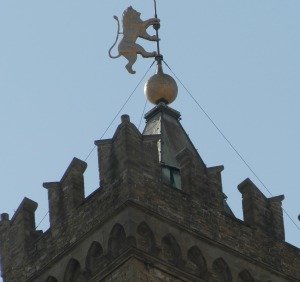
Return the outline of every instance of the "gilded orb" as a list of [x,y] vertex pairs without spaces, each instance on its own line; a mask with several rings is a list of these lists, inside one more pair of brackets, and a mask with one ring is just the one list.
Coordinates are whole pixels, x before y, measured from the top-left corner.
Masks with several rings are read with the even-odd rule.
[[169,75],[164,73],[163,72],[161,64],[158,64],[156,74],[151,77],[150,78],[146,83],[144,87],[144,92],[147,98],[150,102],[154,104],[158,104],[161,102],[168,104],[172,103],[176,98],[177,97],[178,89],[176,81]]

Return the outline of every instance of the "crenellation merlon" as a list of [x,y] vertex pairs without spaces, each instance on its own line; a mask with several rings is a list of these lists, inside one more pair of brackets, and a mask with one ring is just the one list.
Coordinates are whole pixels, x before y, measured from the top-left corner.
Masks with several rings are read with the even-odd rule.
[[9,214],[5,213],[2,213],[0,216],[0,225],[4,222],[10,221],[9,220]]
[[5,273],[6,270],[8,265],[9,265],[9,247],[8,240],[9,236],[8,232],[10,225],[9,215],[7,213],[3,213],[1,214],[0,229],[0,247],[1,267],[1,273]]
[[11,220],[11,224],[13,225],[15,221],[17,221],[20,217],[24,219],[24,224],[30,229],[35,229],[35,212],[38,206],[38,204],[32,200],[25,197],[17,209],[13,216]]
[[[158,154],[155,154],[153,148],[157,148],[156,144],[154,145],[156,138],[145,138],[139,131],[134,124],[131,123],[128,115],[123,115],[121,118],[121,123],[118,127],[112,139],[108,140],[98,140],[94,142],[98,149],[98,160],[99,170],[100,186],[103,187],[111,186],[120,181],[129,183],[129,182],[133,183],[137,179],[141,179],[144,174],[150,175],[157,172],[157,168],[159,167],[158,158]],[[157,163],[156,167],[151,166],[151,169],[148,164],[143,161],[146,159],[152,164]],[[153,154],[149,155],[149,150]]]
[[84,173],[87,167],[87,163],[74,157],[63,176],[59,182],[49,182],[43,183],[43,187],[48,190],[49,213],[50,221],[50,226],[53,233],[62,226],[61,224],[66,220],[68,216],[72,214],[77,207],[82,204],[85,198],[84,187]]
[[224,169],[224,166],[222,165],[218,165],[220,166],[208,167],[207,169],[207,173],[212,183],[217,186],[217,190],[220,192],[222,192],[222,176],[221,174]]
[[49,217],[50,225],[52,230],[59,226],[59,222],[60,222],[65,218],[62,191],[60,182],[49,182],[47,183],[43,183],[43,187],[47,189],[48,191],[48,197],[49,213]]
[[267,198],[248,177],[247,179],[237,186],[242,195],[243,199],[243,207],[244,219],[245,223],[255,228],[257,228],[275,239],[280,240],[285,240],[283,217],[282,202],[284,199],[283,195]]
[[284,224],[283,217],[283,213],[282,202],[284,199],[285,198],[284,195],[280,195],[278,196],[272,197],[268,199],[269,207],[269,208],[272,213],[273,217],[272,217],[274,229],[273,227],[274,236],[275,235],[277,239],[284,240],[285,240]]
[[182,184],[182,190],[187,193],[192,195],[205,205],[219,211],[223,210],[223,197],[222,186],[221,173],[225,166],[219,166],[208,168],[206,166],[202,160],[198,155],[192,153],[190,149],[185,148],[177,154],[176,158],[179,164],[180,171]]
[[10,220],[7,214],[1,214],[0,235],[0,242],[1,270],[4,276],[10,271],[15,268],[19,268],[26,259],[28,257],[30,249],[32,248],[33,244],[37,237],[41,235],[41,231],[36,231],[35,220],[35,212],[39,204],[25,197]]

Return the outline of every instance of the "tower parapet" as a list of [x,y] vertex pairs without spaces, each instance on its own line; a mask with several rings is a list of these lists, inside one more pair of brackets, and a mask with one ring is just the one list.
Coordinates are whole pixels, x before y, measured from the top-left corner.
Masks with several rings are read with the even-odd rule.
[[34,213],[37,207],[37,203],[25,198],[10,221],[7,214],[1,214],[0,231],[1,265],[4,282],[17,281],[92,281],[125,281],[157,281],[158,277],[164,281],[178,279],[185,281],[229,281],[300,281],[300,250],[284,241],[284,233],[281,204],[282,196],[267,199],[250,180],[246,180],[238,186],[243,198],[244,221],[237,219],[229,208],[223,192],[221,174],[223,166],[207,167],[184,130],[180,123],[180,113],[161,103],[146,115],[146,125],[142,134],[130,121],[130,117],[125,114],[112,139],[95,141],[98,153],[100,187],[87,197],[84,196],[84,173],[88,164],[78,159],[74,158],[59,182],[47,182],[42,185],[48,190],[50,221],[50,229],[43,233],[35,230]]

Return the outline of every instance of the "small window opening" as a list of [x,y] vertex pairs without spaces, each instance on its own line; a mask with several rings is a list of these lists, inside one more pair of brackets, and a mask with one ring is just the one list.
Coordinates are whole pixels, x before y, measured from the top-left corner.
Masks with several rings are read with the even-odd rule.
[[173,187],[181,190],[181,181],[180,170],[177,168],[165,165],[163,165],[162,168],[162,182]]

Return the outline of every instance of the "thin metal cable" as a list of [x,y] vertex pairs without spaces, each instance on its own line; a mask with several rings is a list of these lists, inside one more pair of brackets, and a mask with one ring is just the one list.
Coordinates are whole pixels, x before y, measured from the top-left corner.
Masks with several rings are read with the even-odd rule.
[[[154,60],[152,63],[140,80],[134,89],[125,101],[124,103],[112,120],[102,135],[101,134],[100,140],[102,139],[109,129],[120,113],[124,108],[131,98],[137,89],[148,73],[154,64],[155,62]],[[44,220],[49,213],[49,211],[47,211],[47,212],[42,219],[38,224],[36,227],[36,230]],[[96,148],[96,144],[87,156],[84,161],[87,161],[90,156],[95,149]],[[146,104],[145,107],[146,109]],[[140,122],[141,124],[141,121]]]
[[[113,123],[119,115],[121,111],[122,111],[133,95],[137,89],[148,73],[154,64],[155,62],[154,60],[148,69],[142,77],[134,89],[125,101],[124,103],[112,120],[102,135],[101,134],[100,140],[102,139],[112,125]],[[91,154],[92,154],[96,147],[96,144],[87,156],[84,161],[87,161]]]
[[142,121],[146,108],[148,100],[146,99],[143,110],[139,123],[138,128],[139,130],[142,122]]
[[[201,110],[217,130],[219,133],[225,140],[246,166],[252,173],[255,177],[262,185],[271,196],[273,197],[273,195],[261,179],[255,172],[245,159],[232,143],[225,135],[213,120],[196,99],[187,88],[183,83],[173,71],[167,63],[163,60],[164,63],[178,81],[181,85],[186,91]],[[300,229],[300,228],[285,209],[283,208],[284,212],[291,221],[297,228],[299,231]]]
[[49,211],[47,211],[47,212],[44,216],[40,221],[38,224],[35,229],[37,229],[44,220],[49,213]]

